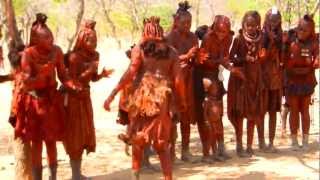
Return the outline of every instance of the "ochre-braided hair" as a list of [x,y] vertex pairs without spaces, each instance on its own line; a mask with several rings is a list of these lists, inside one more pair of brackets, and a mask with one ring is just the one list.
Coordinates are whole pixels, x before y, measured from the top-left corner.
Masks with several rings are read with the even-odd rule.
[[160,18],[155,16],[152,16],[152,17],[144,19],[143,24],[144,26],[142,36],[143,34],[143,38],[152,39],[162,39],[163,37],[163,29],[160,24]]

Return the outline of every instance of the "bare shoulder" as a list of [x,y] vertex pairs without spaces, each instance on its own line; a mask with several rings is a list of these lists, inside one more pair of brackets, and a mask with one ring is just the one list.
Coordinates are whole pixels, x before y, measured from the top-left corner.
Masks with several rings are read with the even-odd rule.
[[59,59],[63,59],[64,55],[62,50],[59,46],[55,45],[53,47],[53,51],[55,59],[59,61],[61,60]]
[[171,31],[167,33],[164,37],[165,40],[169,43],[170,43],[174,40],[172,39],[176,36],[174,35],[175,33]]
[[35,50],[34,47],[28,47],[23,50],[23,55],[28,55],[26,56],[31,55],[33,54]]
[[54,44],[53,48],[55,52],[55,53],[59,54],[63,54],[63,52],[61,48],[59,46],[55,45]]
[[165,39],[166,38],[170,38],[174,37],[178,35],[176,31],[174,30],[170,30],[170,31],[164,34]]
[[73,51],[72,51],[68,53],[67,53],[65,57],[69,62],[75,62],[78,58],[79,60],[79,54],[77,52]]

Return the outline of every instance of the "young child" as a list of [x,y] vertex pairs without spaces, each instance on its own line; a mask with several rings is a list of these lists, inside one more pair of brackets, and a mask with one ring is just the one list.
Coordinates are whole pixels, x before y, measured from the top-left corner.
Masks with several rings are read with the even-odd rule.
[[203,115],[206,122],[209,123],[211,130],[212,135],[211,140],[211,145],[214,159],[219,161],[223,161],[225,160],[222,155],[220,157],[218,150],[217,152],[218,141],[219,143],[218,137],[220,137],[223,133],[223,126],[222,121],[215,117],[217,116],[222,118],[223,112],[222,105],[222,99],[220,99],[220,100],[216,98],[217,90],[218,92],[217,86],[215,86],[209,78],[204,78],[203,80],[203,84],[205,93],[205,97],[203,103],[203,111],[204,115]]
[[[310,119],[309,108],[311,100],[311,96],[317,83],[315,75],[315,69],[319,67],[319,46],[315,31],[315,23],[312,17],[306,14],[299,22],[297,28],[295,28],[296,36],[294,40],[290,43],[287,49],[286,56],[285,69],[287,73],[286,94],[288,98],[288,102],[290,107],[290,126],[292,142],[292,150],[298,150],[300,149],[297,138],[299,119],[301,119],[302,131],[302,138],[303,150],[308,150],[309,148],[308,142],[310,125]],[[298,117],[301,113],[301,118]]]
[[[239,34],[235,39],[230,53],[230,58],[233,65],[241,70],[245,76],[245,81],[238,78],[231,74],[228,84],[228,116],[236,131],[236,139],[237,145],[236,150],[239,157],[251,157],[253,153],[252,145],[255,125],[261,125],[261,119],[266,109],[264,96],[265,88],[263,78],[261,63],[265,57],[265,51],[262,46],[261,17],[257,11],[249,11],[245,13],[242,22],[242,29]],[[243,150],[242,144],[243,124],[243,119],[247,118],[247,149],[246,154]],[[259,137],[259,145],[262,145],[260,139]]]

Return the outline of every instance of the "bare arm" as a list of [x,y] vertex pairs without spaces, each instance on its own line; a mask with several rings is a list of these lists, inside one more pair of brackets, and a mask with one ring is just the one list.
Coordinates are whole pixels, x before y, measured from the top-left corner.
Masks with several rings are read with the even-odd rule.
[[81,87],[80,83],[77,82],[71,79],[68,73],[67,69],[64,64],[63,59],[63,54],[60,48],[57,48],[56,53],[56,65],[58,77],[61,83],[66,87],[70,88],[74,90],[81,90],[82,87]]
[[199,48],[199,44],[197,38],[194,36],[192,39],[192,45],[193,45],[186,54],[179,55],[179,59],[182,61],[192,62],[190,61],[194,58],[195,58],[197,52]]
[[181,68],[179,62],[179,57],[177,52],[176,52],[173,48],[170,56],[173,60],[172,69],[172,74],[170,75],[173,83],[173,92],[174,92],[176,96],[175,101],[176,99],[176,104],[178,105],[178,109],[180,112],[184,112],[186,110],[187,106],[187,102],[186,97],[187,99],[188,94],[185,94],[186,85],[184,81],[184,77],[182,73],[181,72]]
[[99,56],[98,53],[92,62],[90,62],[90,63],[86,70],[83,72],[81,74],[79,78],[80,80],[84,80],[87,81],[91,80],[95,79],[94,80],[98,79],[98,75],[97,71],[98,71],[99,60]]
[[[204,55],[204,59],[200,59],[199,63],[205,64],[205,66],[210,67],[216,67],[217,65],[221,65],[225,67],[226,69],[230,69],[229,58],[229,50],[231,43],[231,39],[228,39],[228,42],[225,42],[221,44],[217,44],[212,41],[212,38],[209,33],[204,38],[201,44],[201,48],[200,46],[202,52],[205,52],[209,55],[206,57]],[[218,56],[214,55],[213,57],[212,52],[212,48],[216,47],[214,46],[219,46],[215,48],[221,49]]]
[[104,108],[107,110],[110,110],[110,107],[109,107],[114,98],[120,90],[124,88],[127,84],[131,83],[131,82],[138,72],[142,63],[142,53],[140,47],[136,46],[136,47],[132,49],[131,56],[131,62],[126,72],[124,73],[119,82],[108,97],[104,104]]
[[0,75],[0,83],[7,82],[5,81],[10,81],[14,80],[14,78],[12,74],[8,74],[6,75]]

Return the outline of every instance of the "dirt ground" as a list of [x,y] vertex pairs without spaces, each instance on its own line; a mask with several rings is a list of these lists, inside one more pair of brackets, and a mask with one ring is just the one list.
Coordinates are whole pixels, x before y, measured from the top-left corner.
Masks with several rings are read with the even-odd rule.
[[[183,163],[179,160],[174,166],[174,179],[184,180],[193,179],[201,180],[212,179],[243,179],[247,180],[274,179],[319,179],[319,91],[317,91],[316,101],[314,106],[311,109],[311,115],[312,119],[310,134],[311,151],[305,152],[294,152],[290,150],[290,137],[280,138],[280,128],[281,122],[279,117],[277,123],[277,133],[275,143],[280,152],[276,154],[263,153],[256,150],[255,155],[251,158],[238,158],[235,153],[234,131],[226,116],[224,116],[225,136],[227,152],[233,157],[225,163],[217,162],[213,164],[195,163]],[[125,130],[123,126],[116,124],[115,120],[117,113],[117,98],[115,101],[110,112],[105,112],[102,107],[105,98],[117,82],[125,69],[128,62],[125,57],[123,51],[104,51],[108,46],[99,47],[100,52],[104,52],[101,59],[101,67],[105,66],[115,68],[115,72],[112,78],[101,81],[92,85],[92,97],[94,106],[97,141],[97,146],[96,153],[83,156],[83,174],[92,180],[123,180],[130,179],[131,175],[131,158],[124,153],[124,144],[117,139],[117,135]],[[11,83],[0,84],[0,174],[0,180],[9,180],[14,178],[14,161],[12,145],[12,129],[7,122],[9,111],[11,95]],[[70,179],[71,175],[71,171],[68,158],[65,153],[62,144],[58,142],[58,155],[59,162],[58,175],[58,179]],[[191,145],[191,152],[200,160],[202,151],[200,140],[196,126],[192,126]],[[142,174],[141,179],[150,180],[162,179],[162,173],[146,172]],[[179,135],[177,145],[177,156],[180,157],[180,147],[181,139]],[[159,165],[158,157],[153,155],[152,160],[154,164]],[[43,153],[43,160],[45,166],[46,164],[45,153]],[[266,122],[266,137],[268,137],[268,127]],[[47,176],[47,169],[44,169],[44,176]],[[257,140],[253,149],[257,149]],[[225,72],[225,80],[229,74]],[[257,139],[257,135],[255,131],[255,139]]]

